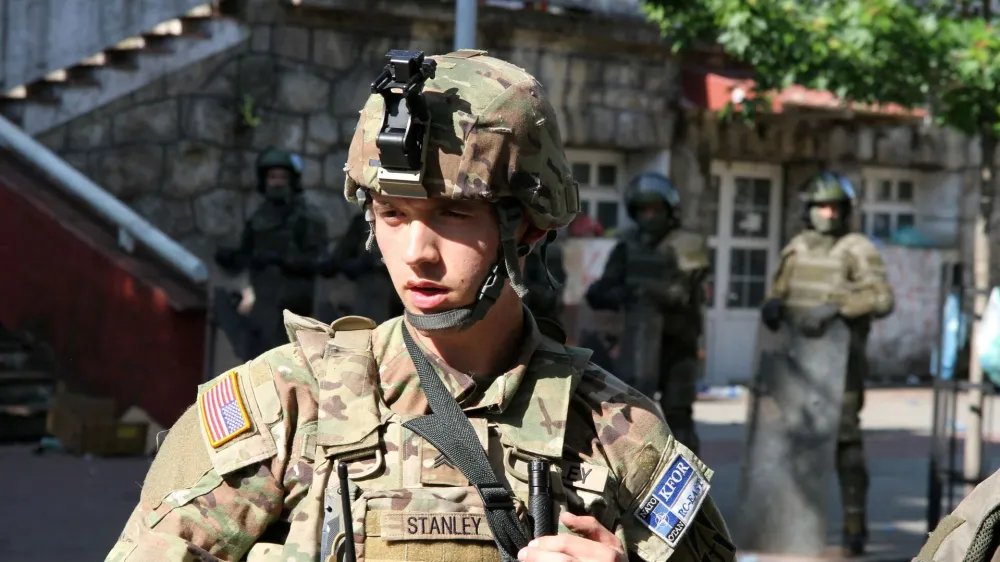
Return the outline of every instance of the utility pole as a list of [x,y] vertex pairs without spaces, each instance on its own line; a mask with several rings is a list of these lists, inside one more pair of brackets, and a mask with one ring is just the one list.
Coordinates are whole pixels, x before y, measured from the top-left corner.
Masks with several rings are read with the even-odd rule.
[[477,16],[478,0],[456,0],[455,11],[454,50],[469,49],[476,49]]
[[995,189],[992,160],[997,144],[995,140],[987,139],[983,144],[980,197],[981,207],[976,220],[973,244],[973,261],[974,301],[970,348],[968,406],[966,422],[963,473],[965,483],[964,488],[965,496],[969,494],[982,477],[983,419],[984,396],[983,387],[984,378],[979,358],[980,350],[977,343],[982,317],[985,311],[991,286],[990,272],[991,254],[989,230]]
[[[988,127],[983,132],[980,139],[981,151],[980,204],[974,232],[973,251],[973,278],[975,292],[970,346],[968,408],[965,440],[963,472],[965,482],[964,491],[967,496],[982,478],[983,418],[984,397],[983,386],[983,374],[979,359],[980,350],[976,343],[992,285],[990,236],[992,228],[991,219],[997,193],[995,160],[998,141],[995,131]],[[982,17],[988,22],[992,22],[992,0],[982,0]],[[996,114],[988,122],[997,123]]]

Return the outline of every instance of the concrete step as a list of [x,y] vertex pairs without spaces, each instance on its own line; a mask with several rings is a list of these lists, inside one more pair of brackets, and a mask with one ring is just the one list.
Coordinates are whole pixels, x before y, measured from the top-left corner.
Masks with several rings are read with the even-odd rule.
[[162,23],[142,36],[127,38],[110,49],[87,58],[66,71],[25,87],[17,88],[0,97],[0,113],[17,124],[30,135],[38,135],[125,95],[165,75],[238,44],[247,37],[247,29],[238,21],[204,8]]

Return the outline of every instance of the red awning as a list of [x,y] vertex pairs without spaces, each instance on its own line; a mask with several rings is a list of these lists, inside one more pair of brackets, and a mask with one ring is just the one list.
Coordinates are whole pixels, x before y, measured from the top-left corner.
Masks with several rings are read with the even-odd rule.
[[[753,96],[755,83],[752,79],[727,77],[719,74],[704,72],[685,72],[683,76],[683,89],[687,104],[691,107],[698,107],[714,111],[720,111],[731,101],[736,101],[741,94],[744,98]],[[772,111],[780,113],[793,107],[823,110],[846,110],[845,103],[831,92],[814,90],[795,85],[784,90],[772,98]],[[896,104],[874,105],[851,103],[848,108],[858,113],[884,116],[893,115],[911,117],[923,117],[927,113],[924,109],[908,110]]]

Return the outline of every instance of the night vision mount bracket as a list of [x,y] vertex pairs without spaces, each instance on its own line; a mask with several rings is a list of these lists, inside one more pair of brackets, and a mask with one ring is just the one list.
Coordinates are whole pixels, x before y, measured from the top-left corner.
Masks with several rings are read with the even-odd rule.
[[371,86],[372,93],[380,94],[384,100],[384,115],[376,143],[380,153],[380,165],[377,175],[381,192],[391,196],[426,198],[427,194],[423,186],[423,174],[429,131],[430,114],[422,94],[424,82],[435,75],[436,61],[426,60],[423,51],[399,50],[389,50],[386,56],[389,61]]

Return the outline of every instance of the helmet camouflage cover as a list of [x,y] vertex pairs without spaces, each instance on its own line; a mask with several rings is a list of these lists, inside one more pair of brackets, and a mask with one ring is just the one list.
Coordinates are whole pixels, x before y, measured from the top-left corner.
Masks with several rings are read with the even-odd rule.
[[856,198],[854,189],[850,181],[841,174],[833,172],[822,172],[810,177],[801,189],[801,197],[806,204],[839,203],[852,204]]
[[[437,62],[436,76],[426,81],[423,90],[430,117],[430,130],[422,185],[428,196],[496,202],[511,196],[519,201],[533,225],[546,231],[568,226],[579,210],[578,186],[571,176],[554,110],[541,84],[524,70],[512,64],[486,55],[484,51],[465,50],[441,56],[427,57]],[[375,193],[382,193],[377,176],[381,157],[376,142],[383,122],[384,102],[381,95],[372,93],[363,109],[349,151],[346,169],[345,195],[349,201],[356,202],[359,188],[366,188]]]

